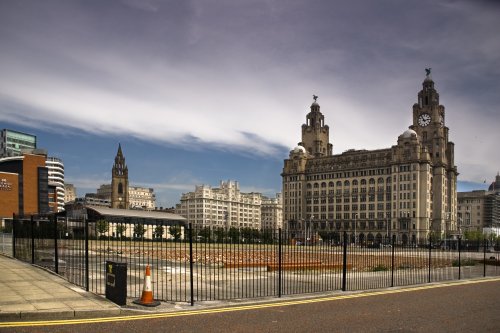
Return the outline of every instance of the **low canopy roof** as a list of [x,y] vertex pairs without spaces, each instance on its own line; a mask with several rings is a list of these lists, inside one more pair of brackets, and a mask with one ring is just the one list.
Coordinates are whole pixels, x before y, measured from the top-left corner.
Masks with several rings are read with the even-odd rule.
[[106,207],[92,206],[86,206],[87,214],[90,221],[96,221],[100,219],[104,219],[111,222],[141,223],[148,224],[178,225],[186,226],[186,218],[183,217],[177,214],[155,211],[148,211],[124,209],[115,209]]

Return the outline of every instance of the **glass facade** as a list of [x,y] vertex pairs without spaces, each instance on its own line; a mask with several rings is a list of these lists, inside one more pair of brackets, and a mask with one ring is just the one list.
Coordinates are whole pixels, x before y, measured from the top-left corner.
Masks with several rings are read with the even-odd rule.
[[24,133],[14,131],[6,129],[1,131],[0,140],[0,156],[4,157],[13,156],[20,156],[23,149],[36,149],[36,136]]

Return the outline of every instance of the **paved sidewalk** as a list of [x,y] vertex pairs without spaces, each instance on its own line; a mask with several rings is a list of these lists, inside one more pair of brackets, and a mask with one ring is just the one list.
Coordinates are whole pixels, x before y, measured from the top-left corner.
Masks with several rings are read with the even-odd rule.
[[10,320],[79,318],[97,316],[120,315],[121,308],[103,297],[87,292],[56,275],[42,269],[0,254],[0,322]]

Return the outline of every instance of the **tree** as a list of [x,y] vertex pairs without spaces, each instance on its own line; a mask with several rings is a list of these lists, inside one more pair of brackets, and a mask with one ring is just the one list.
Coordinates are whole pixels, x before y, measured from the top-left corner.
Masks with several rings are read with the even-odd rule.
[[243,241],[247,243],[251,243],[258,242],[260,238],[260,231],[257,229],[247,227],[240,229],[240,232],[242,240]]
[[322,240],[326,242],[327,242],[333,239],[334,235],[334,232],[328,231],[319,231],[318,233]]
[[474,231],[465,231],[463,237],[465,238],[463,239],[469,240],[478,241],[483,239],[484,237],[483,233],[480,231],[476,231],[472,230]]
[[434,231],[431,231],[429,235],[430,239],[430,242],[431,240],[432,244],[436,244],[439,243],[441,236],[440,238],[440,234]]
[[121,240],[122,236],[126,233],[127,227],[127,226],[122,224],[120,224],[116,226],[116,231],[117,235],[119,235]]
[[273,242],[273,236],[274,230],[272,229],[263,229],[261,233],[262,241],[263,243],[268,244],[272,244]]
[[217,240],[217,242],[221,243],[224,242],[225,235],[225,231],[224,228],[220,228],[220,227],[214,230],[214,234]]
[[169,233],[174,239],[174,241],[178,241],[180,239],[181,235],[181,227],[179,226],[170,226],[169,229]]
[[243,228],[242,228],[240,232],[241,236],[243,242],[246,242],[251,243],[253,234],[252,233],[252,229],[247,227]]
[[162,238],[163,234],[164,234],[164,230],[163,225],[157,225],[154,230],[155,239],[156,238]]
[[208,242],[206,241],[210,240],[210,227],[204,227],[199,230],[197,235],[200,241]]
[[67,224],[64,222],[66,221],[57,221],[57,228],[59,235],[60,238],[66,237],[67,233],[68,235],[68,231]]
[[136,224],[134,227],[134,231],[135,237],[140,238],[142,238],[146,231],[146,229],[143,224]]
[[228,235],[231,240],[232,243],[237,243],[239,242],[240,232],[238,228],[232,227],[229,230]]
[[103,219],[101,219],[96,222],[96,229],[98,233],[99,233],[101,237],[106,233],[109,231],[109,222]]

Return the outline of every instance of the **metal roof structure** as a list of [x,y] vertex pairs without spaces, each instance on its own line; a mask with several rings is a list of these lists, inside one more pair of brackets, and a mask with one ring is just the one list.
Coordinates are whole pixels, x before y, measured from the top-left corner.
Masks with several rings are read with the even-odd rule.
[[111,222],[113,221],[135,223],[153,224],[174,225],[186,225],[187,219],[177,214],[155,211],[149,211],[125,209],[115,209],[106,207],[94,206],[85,206],[89,220],[93,220],[104,219]]

